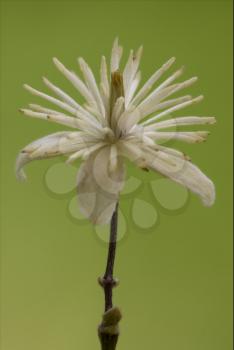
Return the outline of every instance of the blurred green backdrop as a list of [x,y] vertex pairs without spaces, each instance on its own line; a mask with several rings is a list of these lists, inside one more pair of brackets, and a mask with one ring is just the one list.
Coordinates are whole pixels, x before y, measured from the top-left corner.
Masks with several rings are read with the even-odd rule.
[[[120,287],[115,292],[115,303],[122,308],[124,316],[121,326],[120,350],[158,349],[163,350],[231,350],[231,272],[232,160],[231,61],[232,56],[231,17],[232,2],[226,1],[107,1],[86,2],[74,1],[1,1],[1,226],[2,242],[1,307],[2,311],[1,334],[1,350],[52,350],[99,349],[96,332],[103,306],[103,294],[96,281],[104,270],[107,246],[98,237],[90,224],[72,220],[66,210],[72,195],[54,196],[46,190],[44,175],[49,166],[58,163],[58,159],[34,163],[28,166],[29,181],[25,184],[19,184],[14,177],[14,160],[19,149],[36,138],[63,128],[43,121],[28,119],[20,115],[17,109],[37,100],[23,90],[22,84],[26,82],[42,89],[41,75],[46,75],[74,95],[74,91],[53,66],[51,58],[56,55],[69,67],[76,68],[75,58],[80,55],[86,58],[97,74],[101,54],[109,55],[113,39],[118,35],[126,51],[143,43],[144,53],[141,69],[145,79],[159,66],[171,56],[177,56],[177,65],[186,64],[186,78],[197,74],[200,78],[199,83],[190,90],[194,95],[203,93],[207,99],[193,110],[199,115],[216,115],[218,120],[217,125],[210,128],[212,133],[207,143],[200,145],[180,145],[215,183],[217,190],[217,201],[211,209],[204,208],[195,196],[191,196],[184,210],[170,215],[165,210],[160,210],[160,221],[153,231],[140,233],[131,222],[127,227],[127,232],[118,247],[116,274],[121,280]],[[129,219],[131,196],[122,202],[122,211]],[[144,189],[135,195],[151,203],[151,195]],[[154,178],[154,174],[140,174],[143,185]],[[129,165],[129,171],[138,177],[138,171]]]

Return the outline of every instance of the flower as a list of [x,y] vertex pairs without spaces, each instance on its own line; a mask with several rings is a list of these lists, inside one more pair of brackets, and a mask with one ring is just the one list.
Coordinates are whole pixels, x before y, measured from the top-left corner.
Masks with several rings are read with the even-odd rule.
[[131,51],[127,62],[121,74],[120,63],[123,49],[115,39],[112,49],[109,74],[105,56],[101,57],[100,86],[96,82],[93,72],[83,58],[78,59],[80,67],[84,80],[80,79],[74,72],[67,69],[57,58],[52,59],[58,69],[72,84],[79,92],[85,100],[84,104],[80,104],[47,79],[43,77],[44,84],[58,97],[56,98],[41,92],[27,85],[23,85],[29,92],[54,104],[65,112],[59,111],[33,104],[29,105],[31,109],[20,109],[24,114],[30,117],[46,120],[67,126],[75,130],[54,133],[37,140],[24,147],[17,157],[16,164],[16,174],[19,179],[26,179],[23,168],[29,161],[64,155],[68,156],[67,163],[73,162],[80,157],[84,160],[79,169],[77,182],[78,196],[80,208],[83,214],[96,224],[104,224],[110,221],[124,183],[125,174],[124,169],[124,158],[127,157],[143,170],[153,170],[184,186],[201,197],[203,203],[207,206],[211,206],[215,199],[215,190],[212,181],[195,166],[185,154],[177,150],[163,146],[160,141],[169,139],[182,141],[190,143],[199,143],[206,139],[208,132],[204,131],[171,131],[171,127],[179,126],[212,124],[216,122],[214,117],[184,116],[162,120],[173,112],[178,111],[202,100],[203,96],[193,98],[189,95],[167,99],[173,94],[193,84],[198,79],[194,77],[181,83],[173,83],[182,74],[183,69],[178,70],[155,88],[154,85],[175,61],[174,57],[170,59],[149,78],[142,87],[138,89],[142,75],[138,69],[142,54],[142,46],[135,53]]

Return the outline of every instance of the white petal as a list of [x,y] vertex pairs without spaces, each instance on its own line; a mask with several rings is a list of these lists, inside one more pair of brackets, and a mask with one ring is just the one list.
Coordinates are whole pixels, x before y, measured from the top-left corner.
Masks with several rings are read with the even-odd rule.
[[129,132],[133,126],[137,124],[141,117],[141,111],[138,107],[134,108],[134,107],[130,109],[124,111],[120,117],[118,123],[118,127],[119,133],[125,133],[125,134]]
[[[66,103],[62,102],[61,101],[41,92],[25,84],[24,87],[30,92],[34,95],[41,97],[56,105],[74,115],[85,121],[86,123],[91,125],[97,129],[101,127],[100,123],[96,120],[96,118],[81,106],[77,104],[77,109],[74,108],[70,106]],[[56,113],[56,114],[65,115],[61,113]]]
[[156,142],[161,141],[167,141],[174,140],[183,141],[189,143],[199,143],[204,142],[209,134],[209,132],[205,131],[184,132],[172,131],[164,132],[158,131],[148,131],[144,133],[156,141]]
[[58,87],[56,86],[47,79],[48,78],[43,77],[43,81],[48,88],[56,94],[59,98],[72,107],[76,109],[80,107],[78,103],[67,94]]
[[181,103],[178,104],[168,109],[153,117],[145,121],[142,125],[147,125],[160,119],[163,117],[168,115],[174,112],[187,107],[194,104],[198,103],[204,99],[203,95],[201,95],[191,100]]
[[60,114],[55,114],[38,112],[32,111],[28,109],[20,109],[18,110],[24,114],[25,115],[34,118],[43,119],[41,120],[46,120],[58,123],[59,124],[67,126],[74,128],[80,128],[80,126],[78,118],[76,118]]
[[82,213],[87,217],[95,224],[105,224],[110,222],[113,213],[119,197],[119,193],[123,187],[124,181],[124,168],[122,163],[118,158],[118,165],[115,172],[109,172],[110,147],[105,147],[90,156],[80,167],[78,175],[78,199]]
[[102,121],[106,120],[105,119],[105,110],[104,106],[95,78],[91,69],[88,65],[84,60],[83,58],[79,58],[78,60],[85,80],[87,85],[95,100],[100,113],[102,117]]
[[120,96],[116,101],[112,112],[111,119],[111,125],[113,129],[115,129],[117,125],[119,119],[124,110],[124,97]]
[[168,100],[165,101],[158,104],[155,111],[157,110],[161,110],[169,107],[177,105],[184,102],[190,101],[192,99],[191,95],[186,95],[181,97]]
[[116,171],[118,163],[118,153],[117,146],[114,144],[112,144],[110,148],[110,159],[109,168],[110,172],[112,172]]
[[168,70],[175,61],[175,59],[173,56],[172,58],[168,60],[165,64],[153,74],[143,86],[137,94],[132,101],[133,106],[134,105],[137,105],[148,93],[157,80],[161,77],[166,70]]
[[127,97],[125,94],[125,107],[127,108],[129,105],[139,85],[141,78],[141,73],[142,72],[138,71],[135,78],[132,82],[130,86],[129,91]]
[[76,118],[72,117],[62,114],[50,114],[38,112],[35,112],[28,109],[18,109],[25,115],[34,118],[36,118],[53,122],[73,128],[80,129],[87,132],[88,133],[95,136],[100,137],[102,136],[102,129],[91,120],[87,120],[81,113],[81,118]]
[[118,146],[119,151],[122,156],[127,158],[133,162],[137,164],[137,166],[144,168],[146,164],[145,159],[145,155],[142,147],[136,142],[128,140],[123,140],[123,141],[119,143],[119,148]]
[[86,100],[89,104],[96,104],[95,100],[93,98],[88,89],[82,81],[82,80],[78,78],[78,77],[75,73],[68,70],[57,58],[53,58],[53,61],[58,70],[65,76],[80,93]]
[[182,83],[174,84],[176,85],[171,85],[159,91],[153,91],[146,99],[142,101],[138,107],[142,110],[142,119],[148,115],[152,113],[157,110],[157,107],[160,102],[169,96],[193,84],[197,81],[197,80],[196,76]]
[[60,132],[51,134],[35,141],[26,146],[19,154],[16,161],[16,174],[19,180],[25,180],[26,176],[23,170],[24,165],[34,160],[43,159],[61,155],[68,154],[77,150],[80,146],[82,139],[79,132]]
[[175,156],[171,155],[164,156],[163,152],[160,151],[156,152],[152,152],[151,157],[147,152],[147,159],[146,159],[148,167],[159,172],[160,173],[178,183],[186,187],[193,192],[199,195],[204,205],[210,206],[214,203],[215,199],[215,190],[214,185],[210,179],[203,173],[202,173],[200,169],[190,162],[184,159],[179,158]]
[[120,61],[122,56],[123,50],[121,46],[119,46],[118,42],[118,38],[116,38],[113,44],[113,46],[111,54],[111,62],[110,60],[111,73],[117,71],[119,69]]
[[[139,106],[132,110],[134,111],[129,119],[129,117],[126,117],[126,121],[128,125],[127,131],[128,130],[129,130],[142,119],[146,116],[148,112],[143,108],[140,106]],[[165,102],[160,103],[157,105],[156,105],[154,109],[158,110],[169,106],[173,106],[181,104],[190,100],[191,100],[191,97],[189,96],[185,96],[178,98],[169,100]],[[145,125],[148,121],[147,119],[147,121],[141,124],[141,125]],[[126,112],[127,113],[130,107],[129,107]],[[152,118],[148,119],[151,120]]]
[[36,96],[38,96],[45,99],[46,100],[69,112],[70,113],[75,115],[76,114],[76,110],[72,107],[68,105],[68,104],[46,94],[37,90],[26,84],[24,84],[24,88],[32,94]]
[[108,73],[106,60],[105,56],[102,56],[101,65],[100,73],[101,77],[101,86],[102,86],[105,93],[109,98],[110,95],[110,86],[108,77]]
[[182,75],[184,71],[184,67],[182,67],[174,73],[167,79],[154,90],[156,92],[160,91],[164,88],[168,86],[175,80]]
[[155,123],[151,125],[146,126],[144,129],[148,131],[153,130],[160,130],[166,128],[178,126],[197,125],[214,124],[216,121],[215,117],[201,117],[193,116],[189,116],[187,117],[179,117]]
[[36,104],[31,104],[30,102],[29,106],[32,110],[43,113],[55,115],[61,115],[65,116],[65,114],[61,112],[58,112],[58,111],[47,108],[44,107]]
[[85,148],[83,148],[80,150],[74,153],[69,156],[66,162],[67,163],[69,164],[73,162],[80,157],[84,157],[82,158],[86,159],[94,152],[105,145],[107,144],[103,142],[97,142],[99,143],[95,143],[95,144]]
[[135,77],[139,66],[140,60],[142,55],[143,47],[141,46],[137,51],[135,55],[132,49],[130,52],[130,54],[126,65],[123,72],[123,77],[124,89],[126,100],[130,100],[129,99],[130,88]]
[[192,159],[184,153],[178,150],[171,148],[166,147],[161,145],[156,144],[154,145],[155,149],[157,149],[164,152],[165,153],[178,157],[183,159],[190,160]]

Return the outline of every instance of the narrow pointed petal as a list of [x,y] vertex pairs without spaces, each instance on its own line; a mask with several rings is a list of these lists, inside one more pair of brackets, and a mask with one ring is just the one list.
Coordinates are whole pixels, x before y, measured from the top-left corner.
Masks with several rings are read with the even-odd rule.
[[80,65],[80,67],[87,85],[92,94],[94,99],[95,99],[97,106],[102,117],[102,121],[105,120],[105,110],[104,106],[95,78],[91,69],[88,65],[84,60],[83,58],[79,58],[78,60]]
[[56,67],[71,83],[80,93],[90,105],[96,104],[96,103],[85,84],[83,82],[75,73],[68,70],[57,58],[53,58],[53,61]]
[[[160,91],[155,94],[153,93],[139,104],[137,107],[140,111],[141,117],[139,120],[142,120],[158,109],[158,105],[160,105],[162,101],[172,94],[173,94],[177,85],[173,85],[168,87],[167,87],[161,91]],[[130,104],[129,109],[130,107],[133,104]]]
[[76,114],[76,112],[75,108],[72,107],[68,105],[68,104],[57,99],[44,93],[37,90],[26,84],[24,84],[24,88],[28,91],[33,95],[40,97],[54,104],[62,109],[63,109],[70,113],[74,115]]
[[102,56],[101,65],[100,73],[101,79],[101,86],[102,86],[105,93],[109,98],[110,95],[110,85],[108,77],[108,72],[106,60],[105,56]]
[[[192,105],[196,104],[200,102],[204,99],[204,96],[202,95],[199,96],[193,99],[186,101],[182,103],[176,104],[176,105],[171,107],[168,109],[167,109],[153,117],[147,120],[143,123],[141,124],[145,126],[151,124],[156,121],[176,111],[180,110],[189,106]],[[152,114],[155,110],[155,108],[154,108]]]
[[58,87],[56,86],[47,79],[48,78],[43,77],[43,81],[48,88],[52,91],[63,101],[72,107],[76,109],[80,107],[80,105],[73,99],[67,94]]
[[153,74],[143,86],[134,98],[131,103],[134,105],[136,105],[144,99],[158,79],[170,68],[175,61],[175,57],[170,58],[165,64]]
[[51,109],[47,108],[41,106],[36,104],[31,104],[30,102],[29,106],[32,110],[43,113],[57,115],[62,115],[64,116],[65,114],[56,110]]
[[126,65],[123,74],[123,79],[125,95],[127,100],[129,100],[129,96],[130,90],[132,83],[136,76],[143,50],[143,49],[142,45],[137,51],[135,55],[132,49],[130,52],[130,54]]
[[179,91],[193,84],[197,81],[197,77],[194,77],[182,83],[171,85],[159,91],[154,90],[147,98],[142,101],[138,107],[142,110],[142,119],[148,115],[156,111],[159,103],[166,98]]
[[116,71],[119,70],[120,61],[122,56],[123,50],[121,46],[119,46],[118,39],[119,38],[116,38],[113,44],[111,55],[110,65],[111,69],[111,73]]
[[146,134],[157,142],[161,141],[165,141],[176,140],[185,142],[190,143],[199,143],[204,142],[209,134],[209,132],[205,131],[184,132],[172,131],[165,132],[163,131],[149,131],[144,133],[146,133]]
[[112,112],[111,119],[111,125],[113,129],[115,129],[117,125],[119,119],[124,110],[124,101],[125,103],[124,97],[120,96],[116,101]]
[[209,125],[217,123],[215,117],[201,117],[193,116],[189,116],[187,117],[179,117],[159,122],[146,126],[145,129],[146,131],[155,130],[159,130],[171,127],[181,126],[196,125]]
[[125,107],[127,108],[129,105],[139,85],[141,80],[141,73],[142,72],[138,71],[135,78],[132,82],[130,86],[129,91],[127,97],[125,94]]
[[28,109],[20,109],[19,111],[23,113],[25,115],[34,118],[45,120],[67,126],[72,128],[79,129],[83,130],[92,135],[97,136],[101,136],[102,134],[102,129],[97,126],[99,125],[97,125],[90,120],[87,123],[87,119],[84,118],[84,115],[81,115],[81,118],[76,118],[72,117],[62,114],[55,114],[47,113],[35,112]]
[[192,100],[192,96],[190,95],[186,95],[181,97],[168,100],[165,101],[158,104],[156,108],[155,112],[159,110],[163,110],[163,109],[178,105],[181,103],[186,102]]
[[182,75],[184,71],[184,67],[182,67],[174,73],[167,79],[155,89],[155,92],[161,91],[164,88],[170,85],[173,81],[177,79]]
[[117,169],[113,172],[109,172],[110,147],[105,147],[90,156],[80,167],[78,175],[78,183],[77,187],[78,191],[78,199],[81,211],[88,218],[95,224],[105,224],[110,222],[114,210],[119,197],[119,193],[123,187],[124,181],[124,168],[120,159],[118,159]]

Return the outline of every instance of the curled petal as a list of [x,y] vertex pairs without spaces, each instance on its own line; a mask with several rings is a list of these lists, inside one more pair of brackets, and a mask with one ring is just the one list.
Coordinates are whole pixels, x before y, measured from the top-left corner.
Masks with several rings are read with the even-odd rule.
[[214,204],[215,198],[215,188],[213,182],[196,166],[189,161],[188,160],[177,157],[172,154],[165,153],[161,151],[147,153],[146,158],[147,167],[156,171],[176,182],[182,185],[199,196],[205,206],[210,206]]
[[19,180],[25,180],[26,176],[22,168],[28,163],[34,160],[44,159],[61,155],[70,154],[68,153],[74,152],[83,147],[87,147],[86,142],[82,137],[79,132],[59,132],[44,137],[33,142],[26,146],[19,154],[16,160],[15,171],[16,169],[16,175]]

